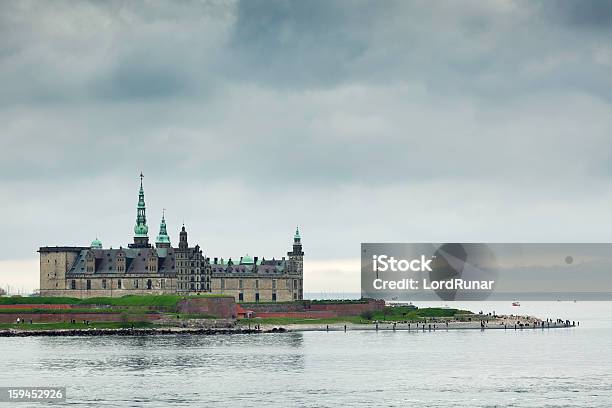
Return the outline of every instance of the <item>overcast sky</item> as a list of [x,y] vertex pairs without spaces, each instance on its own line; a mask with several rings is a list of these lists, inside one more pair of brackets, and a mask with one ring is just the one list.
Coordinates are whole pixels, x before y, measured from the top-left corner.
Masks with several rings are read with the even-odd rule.
[[359,291],[359,246],[361,242],[463,241],[490,242],[612,242],[612,3],[607,1],[397,1],[247,1],[241,2],[204,1],[4,2],[0,5],[0,227],[0,285],[31,289],[38,286],[37,247],[47,245],[88,245],[97,235],[107,248],[132,242],[140,171],[144,176],[150,238],[155,239],[163,207],[173,243],[184,220],[191,244],[199,243],[209,257],[282,256],[289,250],[296,225],[300,225],[305,246],[305,291]]

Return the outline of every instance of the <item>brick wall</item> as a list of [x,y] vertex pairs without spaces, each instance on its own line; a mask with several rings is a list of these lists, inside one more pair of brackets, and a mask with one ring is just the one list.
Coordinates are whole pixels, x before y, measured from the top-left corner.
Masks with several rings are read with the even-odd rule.
[[231,319],[236,317],[236,305],[233,297],[227,296],[229,297],[214,297],[192,298],[180,300],[177,306],[180,313],[195,314],[202,314],[216,317],[217,318]]

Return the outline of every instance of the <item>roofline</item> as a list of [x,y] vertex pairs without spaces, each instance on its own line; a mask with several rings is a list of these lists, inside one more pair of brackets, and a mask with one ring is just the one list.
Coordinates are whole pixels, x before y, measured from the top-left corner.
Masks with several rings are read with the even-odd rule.
[[75,246],[46,246],[44,247],[40,247],[38,251],[36,251],[40,253],[47,252],[80,252],[80,251],[89,249],[91,247]]

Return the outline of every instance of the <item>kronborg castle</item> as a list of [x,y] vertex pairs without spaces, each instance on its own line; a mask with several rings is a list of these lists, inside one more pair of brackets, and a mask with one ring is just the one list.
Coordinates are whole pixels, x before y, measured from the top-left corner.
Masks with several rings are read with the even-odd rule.
[[103,296],[117,297],[132,294],[221,294],[234,296],[237,302],[278,301],[302,300],[303,296],[303,254],[299,229],[295,232],[292,249],[282,259],[251,257],[246,255],[234,260],[206,256],[199,245],[189,246],[187,232],[184,225],[179,233],[178,247],[173,247],[167,231],[164,214],[162,215],[159,232],[153,247],[149,242],[144,192],[141,176],[134,240],[126,247],[104,249],[101,242],[96,238],[89,247],[67,246],[43,247],[39,248],[40,258],[40,296],[68,296],[81,298]]

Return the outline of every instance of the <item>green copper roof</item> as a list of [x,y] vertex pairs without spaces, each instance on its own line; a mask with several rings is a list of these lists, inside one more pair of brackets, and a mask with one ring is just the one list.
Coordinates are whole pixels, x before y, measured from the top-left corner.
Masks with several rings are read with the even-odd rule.
[[301,239],[299,230],[299,226],[297,227],[296,228],[296,233],[295,231],[294,239],[298,240]]
[[167,231],[165,219],[165,210],[162,215],[162,217],[160,225],[160,229],[159,234],[156,239],[156,243],[160,244],[161,243],[170,243],[170,237],[168,236]]
[[141,180],[139,193],[139,197],[137,209],[137,215],[136,224],[134,228],[134,232],[136,237],[148,237],[148,227],[146,223],[146,209],[144,197],[144,191],[142,182],[143,176],[141,172],[140,176]]
[[91,243],[90,247],[93,249],[102,249],[102,242],[96,237]]

